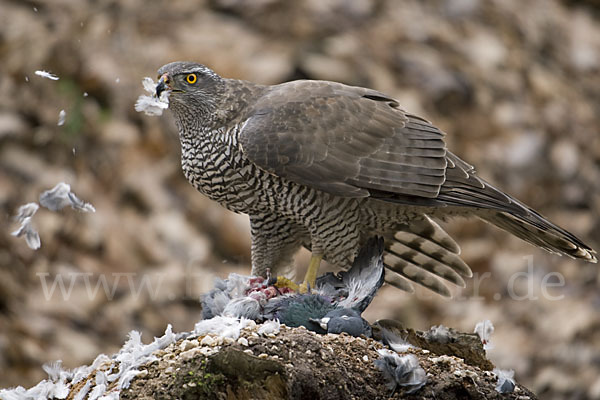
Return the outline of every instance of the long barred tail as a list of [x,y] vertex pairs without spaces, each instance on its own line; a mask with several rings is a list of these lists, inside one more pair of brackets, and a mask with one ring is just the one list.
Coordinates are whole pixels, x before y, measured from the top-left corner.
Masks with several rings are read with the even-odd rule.
[[572,258],[582,259],[589,262],[596,263],[597,259],[595,255],[595,251],[571,233],[554,224],[535,211],[520,203],[518,204],[523,207],[522,213],[514,213],[498,211],[484,213],[479,217],[501,228],[530,243],[546,250],[552,253],[568,256]]
[[595,251],[572,234],[554,224],[534,210],[475,175],[474,168],[448,151],[447,157],[448,165],[446,173],[446,180],[440,190],[437,200],[446,205],[463,207],[467,213],[474,214],[528,242],[551,252],[596,263]]
[[[448,151],[446,155],[447,164],[445,179],[436,198],[428,201],[443,216],[445,207],[449,207],[456,215],[476,216],[503,229],[528,242],[550,252],[596,263],[596,252],[574,235],[551,222],[537,212],[477,176],[473,167]],[[448,288],[444,285],[443,280],[464,287],[464,278],[472,275],[470,269],[459,257],[460,249],[451,237],[436,223],[424,214],[423,218],[398,226],[398,232],[392,237],[386,237],[386,281],[402,290],[413,291],[410,280],[445,296],[451,296]],[[406,198],[389,196],[383,200],[406,204]]]
[[528,242],[551,252],[596,263],[595,251],[585,244],[574,235],[551,222],[534,210],[475,175],[474,168],[449,152],[448,157],[449,164],[446,173],[446,180],[442,186],[437,199],[447,205],[464,207],[464,209]]

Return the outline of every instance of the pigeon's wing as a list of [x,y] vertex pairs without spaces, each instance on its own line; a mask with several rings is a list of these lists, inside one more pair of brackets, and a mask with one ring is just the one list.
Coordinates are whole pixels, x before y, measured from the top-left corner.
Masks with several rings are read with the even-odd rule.
[[348,303],[342,305],[353,309],[362,313],[369,305],[384,282],[385,272],[383,257],[384,257],[384,242],[382,238],[376,237],[368,240],[366,244],[361,248],[353,263],[352,268],[342,275],[344,282],[349,288]]
[[436,198],[445,179],[446,161],[446,148],[442,132],[424,120],[401,110],[395,100],[377,91],[329,82],[315,81],[296,81],[272,87],[259,98],[246,117],[240,129],[240,145],[247,157],[261,168],[286,179],[343,197],[368,197],[372,192],[429,199]]
[[350,308],[361,313],[366,309],[371,302],[379,288],[383,285],[385,276],[385,271],[383,258],[385,250],[383,237],[372,237],[362,246],[358,254],[355,258],[352,267],[347,271],[342,271],[336,275],[330,272],[318,277],[316,281],[316,290],[319,294],[333,298],[336,302],[336,306],[346,309]]

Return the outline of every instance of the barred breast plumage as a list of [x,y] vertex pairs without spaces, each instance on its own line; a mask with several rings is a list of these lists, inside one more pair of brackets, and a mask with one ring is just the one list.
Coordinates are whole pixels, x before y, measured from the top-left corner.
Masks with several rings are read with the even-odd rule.
[[378,91],[322,81],[298,81],[272,86],[222,78],[204,65],[186,62],[176,62],[161,67],[157,93],[170,90],[170,108],[174,113],[182,144],[182,167],[187,180],[202,193],[232,211],[249,215],[252,235],[252,273],[264,275],[269,268],[275,274],[292,264],[294,253],[302,246],[342,268],[349,268],[361,244],[376,233],[386,239],[386,281],[404,290],[412,291],[411,280],[444,295],[450,294],[441,279],[463,286],[465,277],[471,276],[470,268],[459,258],[459,247],[433,219],[451,215],[478,216],[533,244],[555,253],[596,262],[595,252],[572,234],[555,225],[528,207],[476,176],[474,168],[448,151],[443,140],[444,134],[424,119],[403,111],[395,100]]

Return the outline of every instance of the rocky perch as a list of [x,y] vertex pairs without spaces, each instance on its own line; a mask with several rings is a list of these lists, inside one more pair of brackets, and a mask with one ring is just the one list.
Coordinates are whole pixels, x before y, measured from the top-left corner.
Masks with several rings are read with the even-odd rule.
[[[134,331],[120,351],[111,357],[100,355],[92,365],[69,371],[62,370],[59,364],[45,366],[50,377],[29,390],[22,388],[0,391],[1,400],[36,398],[84,399],[371,399],[407,398],[422,399],[537,399],[530,391],[508,379],[486,359],[482,344],[477,335],[461,333],[441,327],[422,332],[402,328],[386,320],[373,324],[373,338],[355,337],[345,334],[318,334],[302,327],[291,328],[274,321],[258,324],[251,320],[217,317],[199,322],[193,332],[173,334],[169,326],[163,336],[144,346],[138,333]],[[396,369],[396,382],[377,365],[386,353],[399,359],[406,356],[418,361],[417,367],[423,370],[424,385],[402,382],[408,376]],[[402,338],[411,345],[391,346],[397,353],[384,344],[386,335]]]
[[485,356],[484,345],[493,331],[492,322],[484,321],[477,325],[473,334],[460,333],[442,326],[436,326],[425,332],[406,329],[394,320],[380,320],[371,326],[361,315],[384,282],[383,241],[374,237],[360,250],[351,269],[336,275],[329,273],[318,278],[311,293],[301,294],[284,287],[276,287],[268,278],[230,274],[227,280],[216,279],[214,289],[202,297],[203,318],[192,331],[174,334],[169,324],[164,334],[148,344],[143,344],[140,332],[132,331],[120,351],[111,357],[100,354],[91,365],[65,372],[59,362],[43,366],[50,377],[29,390],[21,388],[0,391],[0,400],[49,399],[96,400],[141,399],[382,399],[408,396],[420,399],[535,399],[534,395],[513,380],[513,371],[497,370]]

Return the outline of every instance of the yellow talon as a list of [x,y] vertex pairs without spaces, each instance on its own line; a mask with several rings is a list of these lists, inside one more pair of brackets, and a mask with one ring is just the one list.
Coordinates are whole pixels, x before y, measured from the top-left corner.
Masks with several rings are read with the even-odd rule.
[[278,276],[275,285],[278,288],[282,288],[286,287],[291,289],[295,291],[296,291],[300,290],[299,285],[287,278],[282,276]]
[[314,288],[322,257],[322,255],[314,255],[314,253],[311,257],[308,269],[305,275],[304,281],[300,286],[300,292],[304,293],[308,292],[309,287]]
[[322,257],[322,255],[312,255],[311,258],[308,269],[305,275],[304,281],[299,285],[295,283],[286,277],[278,276],[275,284],[273,285],[279,288],[284,288],[286,287],[298,292],[303,293],[309,292],[309,288],[314,288]]

